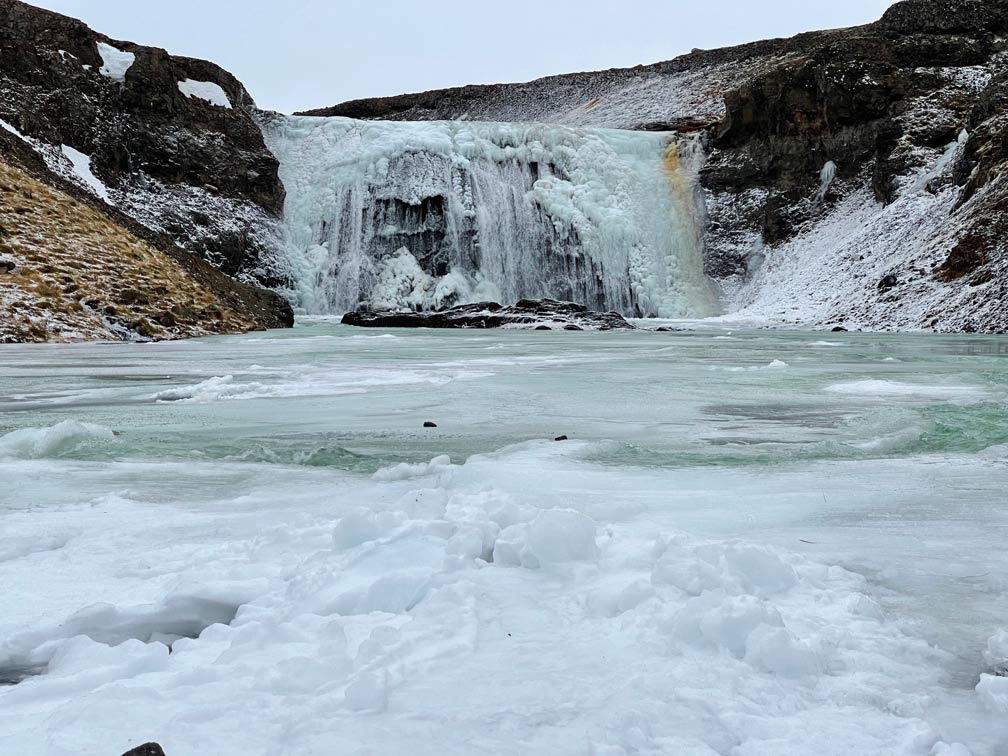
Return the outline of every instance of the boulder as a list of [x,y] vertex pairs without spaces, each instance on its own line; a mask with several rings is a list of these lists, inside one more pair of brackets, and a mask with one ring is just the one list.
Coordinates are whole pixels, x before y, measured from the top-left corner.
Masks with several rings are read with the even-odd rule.
[[527,330],[553,330],[558,327],[568,331],[568,326],[576,326],[575,330],[631,330],[635,328],[617,312],[599,313],[590,311],[587,307],[575,303],[552,300],[523,300],[514,305],[506,306],[493,302],[465,305],[434,312],[373,312],[361,310],[345,315],[342,320],[343,325],[379,328],[495,329],[504,327]]

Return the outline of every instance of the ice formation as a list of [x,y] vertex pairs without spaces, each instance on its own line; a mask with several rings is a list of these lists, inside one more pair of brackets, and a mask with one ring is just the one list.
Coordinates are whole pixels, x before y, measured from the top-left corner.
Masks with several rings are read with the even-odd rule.
[[552,297],[637,316],[694,317],[715,314],[717,300],[703,272],[702,246],[694,187],[694,147],[667,135],[528,124],[449,122],[405,123],[360,122],[348,119],[274,116],[262,124],[267,142],[279,159],[287,196],[285,212],[288,252],[296,284],[297,304],[310,314],[342,313],[363,304],[379,309],[428,309],[490,299],[511,303],[523,298]]
[[831,160],[826,163],[820,173],[820,186],[817,197],[817,200],[820,204],[825,201],[826,196],[836,177],[838,168],[835,162]]

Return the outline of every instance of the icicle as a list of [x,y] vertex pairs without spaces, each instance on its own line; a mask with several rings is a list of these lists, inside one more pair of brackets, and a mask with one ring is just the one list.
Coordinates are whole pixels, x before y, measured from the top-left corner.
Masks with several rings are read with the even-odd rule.
[[817,200],[818,204],[823,204],[830,188],[836,177],[838,168],[834,161],[831,160],[826,162],[820,173],[820,187],[817,196]]

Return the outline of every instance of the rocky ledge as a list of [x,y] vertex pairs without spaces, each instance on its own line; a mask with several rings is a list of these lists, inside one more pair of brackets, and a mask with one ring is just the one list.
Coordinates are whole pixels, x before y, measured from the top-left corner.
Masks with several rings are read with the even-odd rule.
[[375,312],[361,311],[349,313],[341,320],[344,325],[377,328],[493,329],[500,328],[523,330],[561,331],[608,330],[631,330],[635,328],[617,312],[597,313],[579,304],[550,300],[522,300],[511,307],[492,302],[462,305],[442,311],[424,312]]

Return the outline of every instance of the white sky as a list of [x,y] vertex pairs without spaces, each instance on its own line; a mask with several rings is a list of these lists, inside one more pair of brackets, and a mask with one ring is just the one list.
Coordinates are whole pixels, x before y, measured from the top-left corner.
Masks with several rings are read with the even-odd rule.
[[712,48],[817,29],[855,25],[878,19],[893,0],[511,0],[494,2],[483,0],[88,0],[33,0],[33,4],[79,18],[111,37],[164,48],[173,53],[214,60],[240,78],[261,107],[288,112],[335,104],[347,100],[467,84],[524,81],[545,75],[628,66],[670,59],[695,47]]

